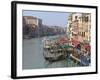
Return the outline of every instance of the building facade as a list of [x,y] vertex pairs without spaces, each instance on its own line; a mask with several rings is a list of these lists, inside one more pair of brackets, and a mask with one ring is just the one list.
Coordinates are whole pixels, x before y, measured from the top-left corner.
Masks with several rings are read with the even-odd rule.
[[34,28],[37,26],[38,26],[38,19],[36,17],[30,16],[23,16],[24,21],[23,19],[23,21],[25,24],[30,25]]
[[70,41],[73,40],[74,40],[84,43],[85,42],[90,43],[91,39],[91,30],[90,32],[91,28],[91,14],[89,13],[73,13],[69,16],[67,26],[67,33]]
[[40,28],[41,28],[42,24],[42,20],[36,17],[30,16],[23,16],[23,37],[27,36],[32,37],[38,37]]

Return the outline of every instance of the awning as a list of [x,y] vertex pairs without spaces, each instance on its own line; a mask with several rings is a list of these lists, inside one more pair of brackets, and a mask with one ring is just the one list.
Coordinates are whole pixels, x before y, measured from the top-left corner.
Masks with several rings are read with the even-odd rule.
[[61,38],[60,38],[58,42],[64,44],[64,43],[68,43],[69,42],[67,38],[63,37]]
[[75,47],[79,44],[81,43],[77,40],[72,39],[71,42],[72,40],[72,45]]
[[90,48],[92,47],[88,44],[84,44],[84,47],[88,50],[92,49]]

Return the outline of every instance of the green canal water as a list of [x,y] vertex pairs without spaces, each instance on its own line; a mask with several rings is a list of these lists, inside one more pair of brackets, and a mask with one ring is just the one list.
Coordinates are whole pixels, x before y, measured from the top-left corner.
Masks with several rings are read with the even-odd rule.
[[[56,68],[71,67],[75,67],[76,66],[77,68],[78,64],[73,61],[74,60],[68,59],[59,61],[53,62],[52,63],[48,61],[45,60],[43,54],[43,38],[34,38],[32,39],[23,39],[23,44],[22,48],[23,46],[23,51],[22,64],[22,68],[25,69],[34,69],[49,68]],[[49,38],[51,38],[55,37],[53,36],[51,37]]]

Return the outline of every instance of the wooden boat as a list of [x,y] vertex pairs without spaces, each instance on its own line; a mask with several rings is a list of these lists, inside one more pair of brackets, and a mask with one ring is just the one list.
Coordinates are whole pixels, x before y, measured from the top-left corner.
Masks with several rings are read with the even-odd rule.
[[44,40],[44,45],[43,49],[44,49],[43,55],[45,59],[51,62],[65,59],[66,57],[67,59],[67,56],[73,52],[73,47],[72,46],[68,46],[70,45],[63,43],[65,44],[60,44],[60,43],[56,41],[58,40],[55,40],[51,39],[53,40],[47,39]]
[[73,47],[63,46],[54,45],[50,46],[49,44],[49,47],[44,47],[44,51],[43,55],[45,59],[51,62],[65,59],[67,58],[68,54],[70,54],[70,51],[71,53],[73,49],[71,48]]
[[45,50],[43,54],[44,58],[49,61],[51,62],[56,61],[62,60],[66,58],[66,55],[62,53],[57,51],[57,50],[54,51],[50,50],[52,51]]

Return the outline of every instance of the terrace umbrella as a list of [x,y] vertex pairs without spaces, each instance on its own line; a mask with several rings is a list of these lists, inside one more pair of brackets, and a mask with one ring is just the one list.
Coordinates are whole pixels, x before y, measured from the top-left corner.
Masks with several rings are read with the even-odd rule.
[[64,44],[64,43],[68,43],[68,39],[65,37],[63,37],[59,39],[59,43]]
[[81,43],[77,40],[74,40],[73,38],[72,43],[74,47],[78,47],[76,46],[79,44]]
[[90,51],[91,48],[89,44],[84,44],[85,49],[89,51]]

